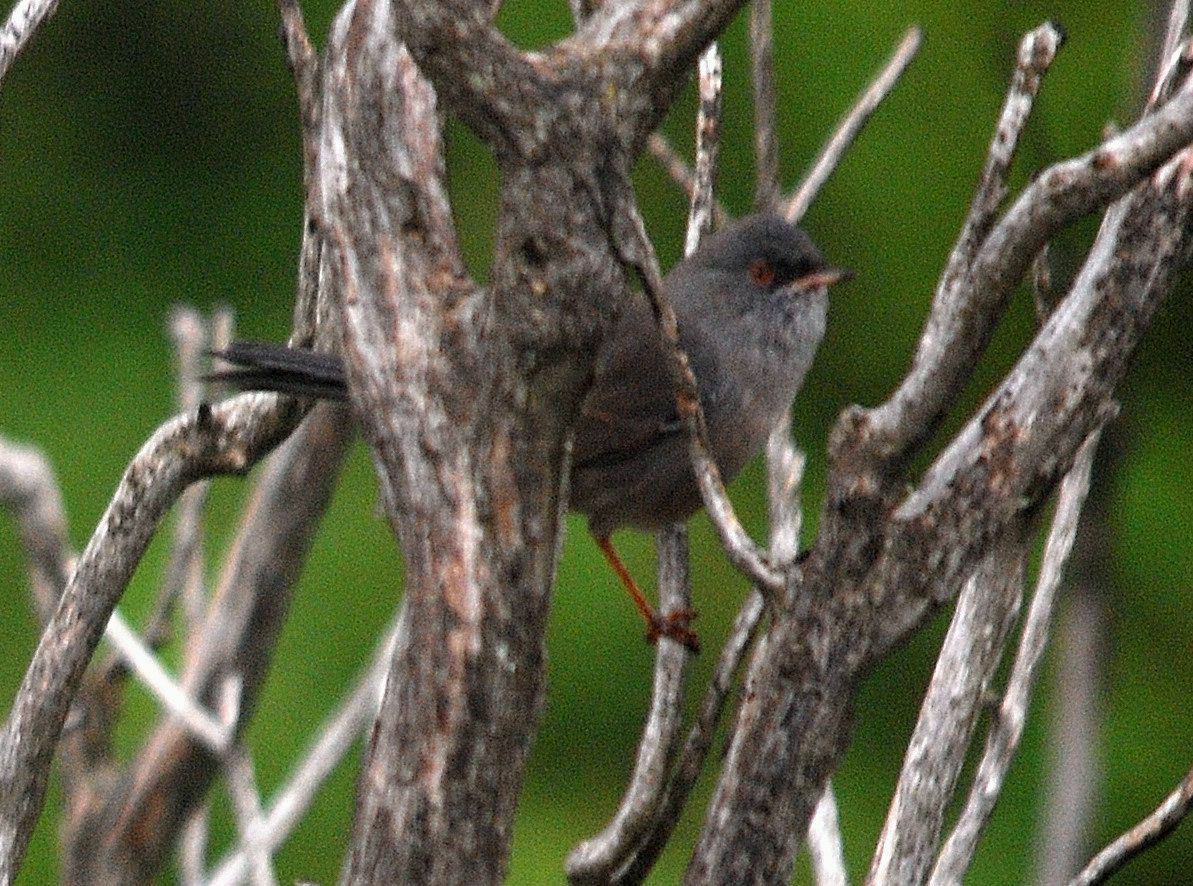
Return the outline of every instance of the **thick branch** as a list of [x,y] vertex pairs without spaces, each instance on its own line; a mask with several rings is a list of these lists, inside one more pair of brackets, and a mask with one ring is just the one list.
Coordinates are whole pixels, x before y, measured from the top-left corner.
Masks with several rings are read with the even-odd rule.
[[648,0],[633,0],[627,3],[605,2],[589,19],[573,39],[560,45],[568,58],[573,54],[600,83],[615,82],[619,86],[612,120],[623,144],[637,149],[656,127],[686,83],[690,72],[703,49],[723,31],[746,0],[683,0],[673,3],[659,3]]
[[[869,441],[855,412],[848,412],[832,436],[829,489],[817,545],[796,576],[796,594],[813,612],[778,612],[767,643],[756,657],[738,727],[688,878],[693,882],[733,880],[743,876],[788,877],[798,835],[803,833],[830,771],[841,757],[849,737],[849,705],[855,682],[870,662],[908,635],[959,583],[1011,523],[1032,515],[1070,465],[1081,442],[1113,411],[1113,392],[1154,311],[1189,254],[1187,169],[1178,157],[1111,210],[1081,275],[1008,378],[930,470],[919,488],[899,505],[899,484],[864,472]],[[998,273],[989,263],[994,254],[1026,266],[1053,225],[1081,205],[1094,205],[1157,158],[1152,151],[1180,149],[1182,132],[1193,127],[1193,104],[1187,83],[1174,100],[1131,131],[1083,159],[1056,166],[1025,193],[985,243],[972,276],[986,283],[969,297],[985,304]],[[1084,184],[1082,191],[1059,179],[1063,171]],[[953,353],[972,351],[967,338],[953,343]],[[1014,258],[1004,253],[1014,243],[1028,250]],[[1167,114],[1156,129],[1145,124]],[[1124,163],[1105,168],[1110,156]]]
[[434,3],[423,0],[402,0],[394,4],[394,24],[399,38],[450,107],[501,155],[529,156],[539,149],[550,120],[559,110],[551,99],[551,86],[528,57],[509,42],[492,24],[493,4],[471,0],[448,0]]
[[[954,400],[982,353],[1011,293],[1044,243],[1070,222],[1119,197],[1193,139],[1193,83],[1186,81],[1167,105],[1085,155],[1054,165],[1040,175],[1021,195],[976,249],[961,242],[960,251],[974,255],[963,274],[944,275],[910,373],[888,403],[868,414],[876,456],[889,459],[908,452],[931,433]],[[979,223],[966,228],[978,232],[986,225]]]
[[[507,864],[512,815],[543,692],[543,636],[560,519],[565,429],[558,398],[578,397],[576,381],[531,393],[507,342],[503,311],[519,312],[532,327],[548,302],[546,286],[521,286],[499,302],[465,276],[446,198],[435,95],[396,38],[389,2],[356,2],[336,19],[325,65],[324,132],[320,163],[329,259],[341,296],[345,366],[358,420],[378,466],[386,509],[406,555],[410,635],[394,649],[382,705],[361,776],[347,877],[348,882],[489,882],[500,879]],[[499,234],[497,281],[514,276],[506,263],[512,256],[534,257],[533,247],[520,247],[535,228],[526,228],[507,254]]]
[[1090,473],[1100,431],[1095,430],[1081,447],[1071,470],[1060,485],[1056,513],[1044,552],[1040,573],[1003,698],[992,721],[985,747],[967,802],[932,871],[931,886],[948,886],[960,882],[972,861],[981,834],[1000,794],[1023,731],[1036,674],[1044,652],[1051,625],[1054,603],[1077,529],[1078,520],[1089,486]]

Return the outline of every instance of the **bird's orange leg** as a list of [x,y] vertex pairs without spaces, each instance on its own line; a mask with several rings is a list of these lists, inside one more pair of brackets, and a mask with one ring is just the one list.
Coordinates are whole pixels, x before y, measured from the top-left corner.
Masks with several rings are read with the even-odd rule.
[[695,614],[691,609],[676,610],[664,615],[657,613],[649,603],[620,557],[608,536],[596,537],[598,546],[630,595],[634,604],[648,625],[647,641],[653,644],[662,636],[667,637],[681,644],[696,654],[700,651],[699,638],[689,625]]

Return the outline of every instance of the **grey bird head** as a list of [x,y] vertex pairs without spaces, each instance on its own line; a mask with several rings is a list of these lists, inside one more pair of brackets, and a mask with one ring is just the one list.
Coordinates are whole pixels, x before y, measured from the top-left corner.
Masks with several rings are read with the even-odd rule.
[[[759,214],[741,219],[708,238],[693,255],[676,265],[663,281],[679,322],[681,340],[698,380],[713,453],[727,481],[759,450],[794,400],[824,332],[828,287],[849,273],[831,266],[804,231],[773,215]],[[701,497],[689,462],[687,434],[677,415],[666,355],[648,308],[641,302],[627,309],[599,360],[597,374],[578,423],[573,452],[571,507],[587,515],[591,531],[600,538],[625,524],[652,530],[689,516],[701,506]]]

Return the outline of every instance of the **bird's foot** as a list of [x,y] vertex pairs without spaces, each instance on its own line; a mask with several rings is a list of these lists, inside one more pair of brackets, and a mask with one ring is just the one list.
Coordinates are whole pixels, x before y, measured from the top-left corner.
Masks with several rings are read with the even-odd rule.
[[701,648],[698,636],[690,626],[699,613],[689,608],[678,608],[664,614],[654,613],[650,622],[647,639],[653,646],[661,636],[679,643],[693,653],[698,654]]

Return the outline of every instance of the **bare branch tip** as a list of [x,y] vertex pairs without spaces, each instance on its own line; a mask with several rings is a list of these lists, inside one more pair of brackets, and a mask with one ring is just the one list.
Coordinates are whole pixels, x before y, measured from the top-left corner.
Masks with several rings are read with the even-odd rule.
[[874,112],[891,92],[914,58],[922,42],[922,29],[913,25],[904,35],[899,45],[880,72],[858,98],[854,105],[841,121],[834,133],[822,149],[821,153],[797,189],[785,203],[782,214],[791,224],[798,224],[853,142],[858,136]]

